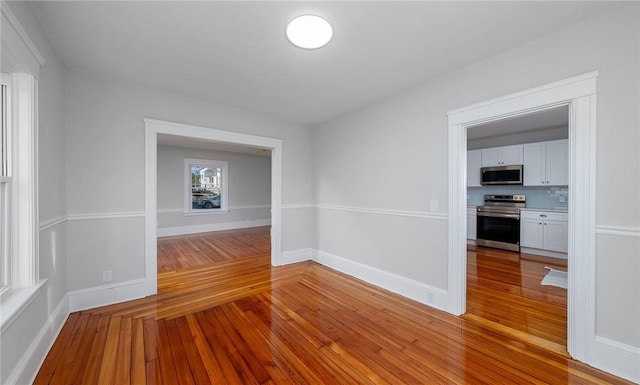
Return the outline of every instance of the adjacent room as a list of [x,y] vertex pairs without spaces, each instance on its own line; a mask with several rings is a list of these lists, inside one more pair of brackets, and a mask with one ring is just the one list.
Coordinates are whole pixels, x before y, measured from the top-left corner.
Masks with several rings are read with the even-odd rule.
[[0,384],[249,384],[493,384],[498,383],[597,384],[640,384],[640,3],[600,1],[544,2],[354,1],[344,2],[250,1],[3,1],[1,29],[2,115],[0,197]]

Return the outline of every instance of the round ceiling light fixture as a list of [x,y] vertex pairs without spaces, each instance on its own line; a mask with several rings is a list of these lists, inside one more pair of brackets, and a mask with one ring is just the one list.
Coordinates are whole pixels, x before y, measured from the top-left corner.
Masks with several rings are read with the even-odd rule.
[[305,15],[294,18],[290,21],[286,29],[286,36],[291,43],[298,47],[306,49],[316,49],[324,46],[331,40],[333,32],[330,23],[324,18],[314,15]]

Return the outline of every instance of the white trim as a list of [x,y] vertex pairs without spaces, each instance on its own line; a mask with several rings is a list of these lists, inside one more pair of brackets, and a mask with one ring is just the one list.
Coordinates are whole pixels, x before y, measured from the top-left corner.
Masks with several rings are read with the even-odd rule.
[[207,141],[221,142],[259,147],[271,150],[271,262],[276,267],[280,264],[282,228],[281,220],[282,178],[282,147],[283,143],[282,139],[271,138],[178,123],[145,118],[145,215],[145,275],[147,283],[147,295],[156,294],[157,290],[157,161],[157,134],[165,134],[186,137]]
[[271,205],[267,205],[269,204],[265,205],[253,205],[235,206],[231,206],[229,207],[229,211],[234,210],[239,210],[258,209],[263,209],[267,208],[270,209],[271,207]]
[[325,252],[313,249],[313,260],[321,264],[390,291],[440,310],[445,310],[449,301],[447,291],[392,273],[348,259]]
[[[224,213],[228,212],[228,161],[196,158],[184,158],[184,203],[183,201],[185,215],[191,214],[214,213]],[[193,189],[191,178],[192,173],[191,168],[195,166],[204,166],[221,169],[222,180],[219,184],[222,186],[220,206],[218,210],[194,210],[192,207],[192,187]]]
[[[596,91],[595,84],[591,81],[598,76],[599,71],[594,71],[561,80],[507,95],[495,98],[449,111],[447,113],[450,125],[456,125],[464,123],[467,127],[469,122],[478,121],[488,121],[505,119],[502,115],[518,115],[517,111],[521,110],[522,101],[525,98],[531,98],[528,108],[534,107],[535,108],[580,97],[595,94]],[[491,114],[487,115],[486,111],[492,111]],[[493,111],[498,111],[494,116]]]
[[525,253],[544,256],[552,258],[567,260],[569,258],[568,257],[567,253],[551,251],[549,250],[540,249],[524,247],[520,247],[520,253]]
[[75,214],[70,214],[67,218],[68,221],[98,220],[110,219],[129,218],[140,217],[144,217],[146,213],[139,211],[137,212],[124,212],[102,213],[97,213]]
[[67,294],[60,301],[53,311],[49,314],[46,321],[25,352],[16,365],[7,379],[7,384],[32,384],[34,381],[48,353],[62,329],[69,315],[68,300]]
[[68,221],[68,217],[64,216],[60,216],[44,221],[40,222],[39,229],[40,233],[41,232],[57,225],[65,222]]
[[1,44],[2,48],[2,72],[26,72],[32,74],[35,78],[39,78],[40,67],[45,63],[44,57],[40,53],[5,1],[2,1],[0,6],[3,19],[0,25],[5,23],[11,27],[4,29],[1,35],[2,40]]
[[12,163],[13,178],[11,196],[11,216],[12,228],[11,253],[15,256],[12,262],[12,269],[11,286],[15,288],[25,287],[35,284],[39,276],[38,267],[38,191],[38,82],[34,76],[26,73],[11,73],[11,108]]
[[316,207],[316,206],[310,203],[305,203],[301,204],[284,204],[282,205],[282,209],[306,209]]
[[314,249],[308,248],[306,249],[302,249],[287,251],[283,251],[281,254],[281,265],[286,265],[301,262],[313,260]]
[[2,310],[0,313],[0,335],[4,333],[20,316],[24,311],[33,301],[39,293],[40,290],[47,281],[47,279],[42,279],[33,285],[23,288],[13,289],[1,297],[0,298],[0,305]]
[[640,360],[640,348],[628,345],[602,337],[596,336],[592,345],[593,357],[593,366],[620,377],[636,383],[640,383],[640,371],[638,367]]
[[[230,211],[237,210],[261,209],[271,208],[271,206],[269,205],[245,205],[243,206],[229,206],[228,210],[224,211],[227,213]],[[184,213],[184,209],[182,208],[170,208],[166,209],[157,209],[157,213],[159,214],[174,213]],[[220,211],[215,211],[218,212]]]
[[219,231],[248,228],[268,226],[272,223],[270,219],[263,219],[261,220],[255,220],[231,222],[227,222],[206,224],[185,226],[161,228],[157,228],[157,237],[162,237],[180,235]]
[[596,233],[598,234],[619,236],[632,237],[640,237],[640,228],[636,227],[614,226],[609,226],[601,225],[596,227]]
[[407,217],[411,217],[440,220],[446,220],[450,217],[445,213],[438,213],[406,211],[383,209],[355,207],[335,205],[318,204],[312,206],[321,209],[325,209],[343,211],[366,213]]
[[568,303],[568,351],[576,359],[592,365],[598,361],[592,354],[592,347],[595,340],[595,191],[596,81],[598,71],[588,73],[448,112],[449,126],[449,269],[448,278],[450,301],[446,310],[454,314],[465,313],[466,299],[466,132],[468,127],[481,123],[530,113],[564,105],[569,105],[569,173],[570,177],[569,202],[569,245],[568,260],[569,280]]
[[145,278],[133,280],[105,285],[84,289],[68,292],[69,302],[69,311],[73,312],[128,301],[145,297],[147,289],[147,283]]

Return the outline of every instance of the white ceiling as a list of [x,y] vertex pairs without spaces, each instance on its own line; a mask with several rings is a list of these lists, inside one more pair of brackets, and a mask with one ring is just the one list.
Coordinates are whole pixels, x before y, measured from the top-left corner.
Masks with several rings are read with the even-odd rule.
[[157,144],[163,146],[169,146],[187,148],[205,150],[220,151],[246,154],[262,156],[271,156],[271,151],[263,148],[235,144],[224,142],[209,141],[202,139],[194,139],[186,137],[164,134],[157,134]]
[[[226,2],[120,1],[50,1],[31,4],[58,56],[68,66],[123,79],[204,100],[272,116],[299,124],[316,125],[450,71],[473,63],[536,38],[553,30],[620,5],[615,2],[419,2],[388,1],[355,2],[233,1]],[[334,38],[326,47],[316,50],[301,50],[291,45],[285,37],[285,24],[294,17],[306,13],[315,13],[325,17],[334,25]]]
[[567,106],[564,106],[513,118],[509,118],[489,123],[471,127],[467,132],[467,140],[473,140],[498,137],[507,134],[511,135],[521,133],[561,127],[568,127],[569,114]]

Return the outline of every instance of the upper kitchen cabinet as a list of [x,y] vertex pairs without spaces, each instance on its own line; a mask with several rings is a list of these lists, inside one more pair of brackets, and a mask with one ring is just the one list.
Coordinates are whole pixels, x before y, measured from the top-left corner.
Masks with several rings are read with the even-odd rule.
[[552,141],[524,144],[524,173],[523,184],[526,186],[563,186],[568,185],[568,139]]
[[481,187],[481,170],[480,172],[481,164],[481,150],[468,150],[467,153],[467,187]]
[[482,167],[500,166],[507,165],[523,165],[523,145],[515,145],[498,147],[482,149],[481,154],[481,161]]

